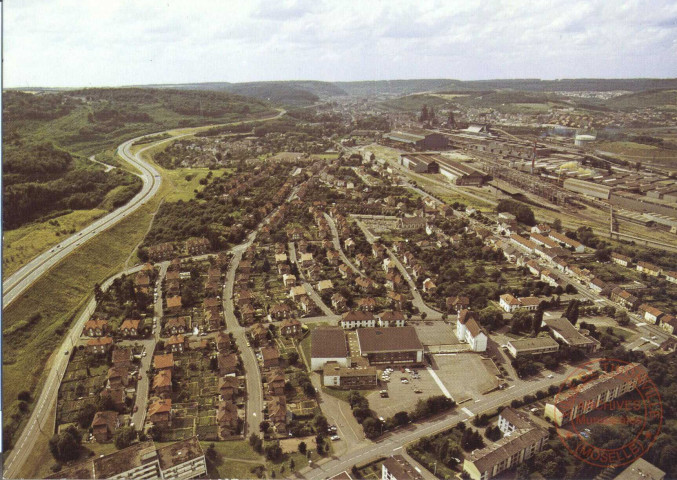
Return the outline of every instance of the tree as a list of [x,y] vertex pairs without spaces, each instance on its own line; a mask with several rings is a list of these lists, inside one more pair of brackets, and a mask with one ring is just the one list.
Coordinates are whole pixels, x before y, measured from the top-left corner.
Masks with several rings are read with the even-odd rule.
[[26,402],[31,402],[32,400],[30,392],[26,391],[28,390],[23,390],[17,395],[18,400]]
[[313,420],[313,424],[315,431],[318,435],[323,435],[327,432],[329,425],[327,420],[325,416],[318,413]]
[[575,299],[571,301],[568,307],[565,315],[568,320],[575,326],[578,320],[579,316],[579,306],[580,302]]
[[270,427],[270,425],[268,421],[262,421],[259,426],[260,431],[265,434],[267,433]]
[[296,365],[299,359],[299,355],[296,351],[292,351],[287,354],[287,361],[289,365]]
[[553,229],[558,232],[561,232],[562,228],[562,224],[561,219],[557,218],[551,224]]
[[298,446],[298,452],[305,455],[307,450],[307,446],[305,442],[300,442]]
[[91,403],[88,403],[81,409],[77,417],[77,421],[80,427],[84,429],[89,428],[92,422],[97,410],[95,405]]
[[535,336],[539,333],[543,319],[543,309],[539,307],[535,312],[533,316],[532,323],[532,329],[533,333]]
[[295,463],[293,459],[293,457],[290,461],[289,468],[293,471],[295,467]]
[[65,462],[77,459],[79,456],[82,438],[77,428],[71,425],[58,434],[56,434],[50,439],[49,444],[50,451],[55,459],[61,462]]
[[381,426],[379,421],[372,417],[369,417],[364,420],[363,425],[363,429],[366,437],[371,439],[376,437],[380,434],[381,430]]
[[127,447],[131,445],[136,439],[137,433],[133,427],[127,426],[119,429],[115,434],[114,439],[114,443],[117,449],[122,449]]
[[622,309],[615,313],[615,319],[619,326],[626,326],[630,323],[630,319],[628,315],[627,311]]

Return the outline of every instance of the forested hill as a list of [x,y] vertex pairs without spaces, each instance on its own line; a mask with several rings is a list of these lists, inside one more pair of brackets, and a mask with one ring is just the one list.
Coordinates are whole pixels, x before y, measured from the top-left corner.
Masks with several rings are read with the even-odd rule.
[[3,200],[4,204],[3,227],[12,229],[34,220],[44,220],[72,210],[117,207],[133,196],[141,185],[138,178],[119,169],[104,174],[102,167],[86,160],[89,155],[107,152],[111,155],[114,148],[125,140],[140,135],[177,127],[222,123],[244,119],[259,118],[276,113],[266,102],[223,92],[201,91],[180,91],[160,89],[111,88],[107,89],[89,89],[39,93],[28,93],[12,90],[3,92]]

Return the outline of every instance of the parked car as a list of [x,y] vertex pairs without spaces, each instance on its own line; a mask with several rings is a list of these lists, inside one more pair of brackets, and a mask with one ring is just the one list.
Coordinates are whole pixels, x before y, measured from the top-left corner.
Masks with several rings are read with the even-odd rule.
[[332,441],[336,441],[340,440],[340,437],[338,435],[334,435],[330,437]]

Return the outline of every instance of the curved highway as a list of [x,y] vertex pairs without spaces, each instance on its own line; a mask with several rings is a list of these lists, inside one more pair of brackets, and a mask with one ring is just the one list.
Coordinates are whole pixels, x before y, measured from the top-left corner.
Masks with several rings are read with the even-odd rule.
[[[3,309],[19,296],[42,275],[84,243],[90,240],[101,232],[111,227],[149,201],[159,189],[162,181],[160,174],[153,166],[141,159],[141,154],[152,147],[193,134],[188,133],[153,142],[144,147],[134,154],[131,153],[131,147],[136,141],[148,137],[169,132],[176,129],[171,129],[163,132],[157,132],[140,136],[127,141],[118,147],[117,152],[123,159],[142,172],[140,176],[143,181],[142,189],[133,199],[121,207],[94,222],[76,234],[64,240],[56,246],[40,254],[13,274],[4,280],[2,285],[3,297]],[[254,120],[265,121],[281,117],[287,112],[280,108],[276,115]],[[232,122],[224,124],[204,126],[209,127],[227,125],[241,122]]]
[[79,232],[64,240],[56,246],[39,255],[3,281],[3,308],[5,308],[41,276],[80,246],[94,237],[101,232],[111,227],[149,201],[159,189],[162,180],[160,174],[152,166],[141,159],[141,153],[152,147],[165,142],[174,140],[179,137],[173,137],[160,141],[151,143],[134,154],[130,153],[133,143],[149,135],[145,135],[130,140],[120,145],[117,150],[118,154],[126,161],[140,170],[143,183],[142,189],[135,197],[124,205],[92,223]]

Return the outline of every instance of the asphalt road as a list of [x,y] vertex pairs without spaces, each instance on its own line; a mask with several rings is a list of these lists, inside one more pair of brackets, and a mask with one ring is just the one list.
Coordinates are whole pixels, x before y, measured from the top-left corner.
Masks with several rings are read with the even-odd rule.
[[326,213],[323,214],[328,223],[330,227],[332,234],[333,239],[332,239],[334,247],[339,253],[340,257],[344,263],[350,267],[355,273],[362,277],[366,277],[366,275],[354,265],[351,261],[345,254],[342,248],[339,235],[334,220]]
[[466,421],[474,416],[507,404],[513,400],[560,383],[564,380],[574,367],[568,366],[563,371],[556,374],[551,378],[544,377],[538,380],[520,381],[506,390],[494,392],[473,403],[458,406],[450,413],[421,423],[413,424],[389,434],[374,442],[366,440],[357,445],[353,445],[347,453],[333,457],[327,461],[314,464],[299,471],[302,477],[312,480],[319,480],[331,477],[343,471],[350,471],[351,467],[357,463],[362,463],[380,456],[389,456],[400,452],[405,445],[423,436],[430,435],[452,427],[461,421]]
[[[4,464],[3,478],[18,478],[18,472],[26,460],[31,457],[35,443],[39,435],[44,435],[49,438],[53,435],[54,426],[51,422],[47,423],[47,415],[51,408],[56,404],[60,382],[66,370],[72,348],[77,344],[84,325],[96,308],[96,300],[92,297],[85,309],[78,318],[61,345],[52,355],[50,370],[39,398],[26,426],[14,444],[14,448],[10,451]],[[114,279],[124,274],[134,273],[140,270],[142,266],[138,266],[119,273],[105,281],[102,285],[102,289],[107,289],[112,283]]]
[[[124,205],[89,225],[79,232],[64,240],[55,247],[40,254],[17,271],[3,281],[3,308],[5,308],[39,278],[50,269],[75,250],[101,232],[111,227],[146,203],[156,194],[160,187],[162,179],[158,171],[151,165],[140,158],[143,152],[155,146],[187,136],[192,134],[185,134],[150,143],[134,154],[131,153],[131,146],[137,141],[146,137],[157,135],[166,132],[156,132],[151,134],[143,135],[129,140],[118,147],[117,152],[123,159],[142,172],[140,176],[143,181],[142,189],[135,197]],[[282,116],[287,113],[282,108],[277,115],[261,119],[261,121],[271,120]]]
[[111,227],[149,201],[159,189],[162,181],[160,175],[152,166],[141,159],[141,154],[146,150],[159,144],[173,140],[178,137],[152,143],[140,150],[135,154],[131,154],[131,145],[147,135],[129,140],[118,147],[118,154],[126,161],[140,170],[143,183],[141,191],[126,204],[92,223],[76,234],[64,240],[55,247],[39,255],[3,281],[3,309],[7,306],[29,287],[34,282],[51,268],[83,244],[90,240],[103,231]]

